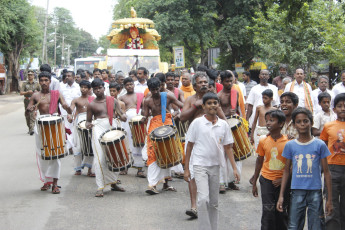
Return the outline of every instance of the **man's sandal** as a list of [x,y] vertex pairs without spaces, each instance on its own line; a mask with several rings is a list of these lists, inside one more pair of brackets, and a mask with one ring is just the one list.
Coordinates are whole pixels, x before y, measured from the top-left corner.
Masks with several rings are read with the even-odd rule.
[[47,183],[46,183],[41,187],[41,191],[46,191],[51,188],[51,185]]
[[128,173],[128,171],[126,170],[124,170],[120,172],[119,175],[127,175]]
[[145,191],[147,193],[151,195],[154,195],[159,194],[159,193],[156,188],[152,187],[152,188]]
[[236,186],[234,182],[230,182],[232,183],[228,183],[228,190],[239,190],[241,189],[237,186]]
[[116,184],[112,184],[111,186],[111,190],[114,191],[125,192],[125,189],[121,187],[120,187]]
[[142,170],[138,170],[138,173],[137,171],[136,177],[142,178],[146,178],[145,174],[144,176],[144,171]]
[[59,189],[60,187],[56,185],[53,185],[52,188],[52,193],[55,194],[60,194],[60,190]]
[[192,218],[198,218],[198,216],[197,209],[195,208],[191,208],[190,210],[186,210],[186,215],[190,216]]
[[170,186],[164,188],[161,190],[166,191],[170,191],[177,192],[177,191],[174,187]]
[[95,197],[103,197],[104,196],[103,191],[104,190],[97,190],[96,195],[95,193]]
[[82,174],[81,171],[77,170],[79,171],[76,171],[74,175],[81,175]]
[[95,177],[95,174],[90,172],[88,172],[87,175],[89,177]]

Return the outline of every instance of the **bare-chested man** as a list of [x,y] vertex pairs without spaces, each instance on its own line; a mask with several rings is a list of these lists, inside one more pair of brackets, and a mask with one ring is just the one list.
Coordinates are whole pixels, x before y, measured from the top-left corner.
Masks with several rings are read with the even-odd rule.
[[[172,125],[172,116],[168,111],[166,114],[165,121],[163,122],[164,118],[162,115],[162,111],[164,112],[173,104],[180,108],[184,105],[179,101],[170,93],[164,92],[160,92],[160,87],[161,83],[159,78],[155,77],[148,80],[148,87],[152,95],[148,95],[144,100],[144,106],[141,114],[145,117],[141,120],[146,121],[147,117],[151,114],[153,117],[150,122],[148,130],[147,145],[148,159],[147,163],[148,167],[148,172],[147,176],[149,185],[149,189],[145,192],[151,195],[158,194],[156,187],[164,178],[165,182],[163,186],[163,190],[168,191],[176,191],[175,188],[168,185],[168,181],[166,178],[170,176],[170,169],[163,169],[158,166],[156,162],[156,158],[151,141],[149,135],[153,130],[161,126],[166,125]],[[167,102],[164,105],[164,99]],[[174,115],[178,117],[178,113]]]
[[[227,70],[220,73],[221,83],[223,85],[223,89],[217,94],[220,100],[220,105],[223,111],[225,116],[228,117],[232,115],[238,115],[243,117],[239,105],[239,92],[233,87],[235,82],[235,77],[232,71]],[[221,194],[226,194],[226,187],[230,190],[240,190],[235,184],[236,179],[233,175],[233,169],[229,160],[225,154],[226,163],[225,167],[220,167],[220,186],[219,190]],[[242,163],[241,161],[237,161],[236,164],[238,173],[241,174]]]
[[87,107],[87,113],[86,128],[92,128],[92,146],[95,156],[94,158],[95,162],[95,166],[96,182],[98,189],[95,196],[98,197],[103,197],[103,190],[105,186],[111,184],[111,190],[124,192],[125,190],[117,185],[118,182],[117,179],[119,173],[110,171],[107,166],[105,154],[102,149],[99,141],[99,137],[107,130],[108,130],[112,127],[113,117],[118,116],[122,121],[126,121],[126,117],[123,113],[117,100],[110,96],[105,96],[104,93],[105,88],[104,83],[101,79],[96,79],[90,84],[96,97]]
[[93,157],[93,153],[92,148],[89,148],[89,152],[82,153],[81,142],[78,135],[78,124],[82,121],[86,120],[86,116],[87,108],[88,104],[95,98],[89,95],[91,90],[91,83],[86,80],[82,80],[79,85],[80,85],[81,96],[78,98],[72,100],[70,108],[71,108],[71,111],[75,111],[74,115],[68,114],[67,117],[70,123],[73,123],[74,130],[73,131],[73,149],[75,168],[75,175],[81,175],[81,172],[84,167],[88,168],[87,176],[92,177],[96,176],[92,171]]
[[[196,72],[193,77],[192,82],[193,87],[197,94],[188,97],[185,102],[179,119],[183,122],[188,120],[190,123],[196,118],[200,117],[205,114],[202,108],[202,98],[204,94],[208,92],[208,78],[205,72]],[[196,185],[193,173],[192,167],[190,167],[191,177],[192,178],[189,183],[189,189],[191,201],[191,209],[186,211],[186,214],[194,218],[197,218],[197,214],[196,195],[197,194]],[[222,119],[226,119],[225,115],[220,107],[218,107],[217,112],[217,116]],[[188,137],[185,141],[185,147],[188,143]]]
[[184,98],[184,94],[182,90],[175,87],[174,82],[175,84],[175,79],[176,75],[172,72],[165,73],[166,83],[167,90],[171,91],[175,96],[177,99],[183,103],[184,103],[185,99]]
[[[121,102],[125,104],[125,109],[127,118],[127,122],[124,127],[127,132],[128,136],[128,139],[130,147],[134,160],[133,168],[134,167],[138,169],[136,176],[142,178],[146,178],[146,177],[142,168],[144,167],[144,162],[142,156],[142,151],[143,147],[135,147],[133,144],[133,140],[131,130],[128,123],[132,118],[141,114],[141,107],[142,101],[144,97],[144,94],[139,92],[135,93],[134,90],[134,80],[130,77],[124,79],[123,83],[125,89],[127,93],[119,98],[119,102]],[[127,174],[127,171],[123,171],[121,172],[126,172],[123,174]]]
[[[40,116],[45,115],[57,113],[58,107],[59,102],[66,111],[71,111],[69,107],[66,103],[62,96],[60,95],[58,90],[52,90],[51,92],[49,88],[51,80],[51,73],[43,71],[38,75],[41,91],[33,94],[28,105],[27,110],[33,111],[37,108],[40,114],[41,115],[36,118],[40,118]],[[61,163],[59,159],[51,160],[43,160],[41,157],[41,151],[42,145],[40,137],[38,133],[38,129],[35,125],[34,132],[35,132],[36,146],[36,156],[38,164],[40,175],[41,181],[45,183],[41,189],[43,191],[49,190],[52,184],[52,194],[59,194],[60,192],[59,187],[57,183],[60,176],[60,171]]]

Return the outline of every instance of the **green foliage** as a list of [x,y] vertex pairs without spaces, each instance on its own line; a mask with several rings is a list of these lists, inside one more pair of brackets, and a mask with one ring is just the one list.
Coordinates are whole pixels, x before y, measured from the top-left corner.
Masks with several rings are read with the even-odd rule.
[[114,6],[113,15],[113,19],[115,20],[123,18],[129,18],[130,16],[130,11],[131,7],[134,7],[138,5],[139,1],[137,0],[119,0],[117,4]]

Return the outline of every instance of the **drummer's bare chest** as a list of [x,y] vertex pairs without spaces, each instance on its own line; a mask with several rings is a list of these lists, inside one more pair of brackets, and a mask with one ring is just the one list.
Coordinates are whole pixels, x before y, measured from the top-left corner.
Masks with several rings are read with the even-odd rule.
[[94,102],[92,105],[92,112],[95,117],[95,118],[102,117],[106,117],[107,115],[107,108],[105,100],[104,102]]

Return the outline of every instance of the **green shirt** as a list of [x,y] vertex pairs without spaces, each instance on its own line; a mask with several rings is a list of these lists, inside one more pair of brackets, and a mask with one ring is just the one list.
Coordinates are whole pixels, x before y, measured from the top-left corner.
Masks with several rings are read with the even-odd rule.
[[[28,81],[27,81],[23,83],[21,91],[23,92],[27,92],[30,91],[30,90],[34,92],[35,91],[40,91],[40,87],[39,83],[34,81],[31,83]],[[32,96],[30,95],[24,95],[24,97],[29,98]]]

